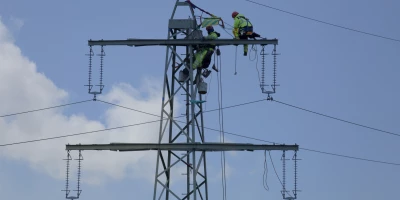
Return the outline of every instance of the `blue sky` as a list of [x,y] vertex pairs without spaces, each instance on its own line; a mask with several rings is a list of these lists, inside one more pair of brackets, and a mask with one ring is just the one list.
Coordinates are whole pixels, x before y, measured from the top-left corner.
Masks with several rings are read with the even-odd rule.
[[[87,39],[166,38],[168,23],[175,1],[86,1],[82,2],[48,1],[0,0],[0,90],[2,99],[0,115],[90,99],[84,86],[87,82],[88,59],[85,55],[89,51]],[[400,43],[342,29],[273,10],[245,1],[192,1],[197,5],[233,24],[230,14],[234,9],[250,18],[255,26],[255,31],[265,37],[279,39],[278,52],[278,89],[273,99],[383,130],[399,133],[400,96],[396,93],[398,84]],[[263,102],[224,110],[225,131],[252,137],[289,144],[298,143],[300,147],[377,160],[398,163],[398,137],[336,121],[272,102]],[[107,132],[0,148],[0,192],[5,199],[63,199],[65,143],[102,143],[126,141],[139,142],[155,142],[158,134],[158,123]],[[299,164],[299,199],[364,199],[368,200],[393,198],[398,188],[399,167],[343,158],[300,150],[297,155],[302,159]],[[106,47],[104,82],[106,86],[102,99],[152,113],[159,113],[165,54],[165,47],[136,47]],[[0,144],[81,132],[154,120],[158,118],[95,102],[88,102],[74,106],[0,119]],[[152,199],[155,152],[126,153],[104,152],[84,152],[82,199],[97,199],[124,198]],[[400,3],[396,1],[343,1],[261,1],[257,2],[312,18],[363,31],[398,39],[400,34],[398,24]],[[262,181],[264,152],[227,153],[228,176],[227,199],[281,199],[281,187],[268,159],[268,179],[269,191],[264,190]],[[235,47],[221,47],[223,70],[223,106],[233,105],[265,98],[258,85],[256,63],[241,55],[242,47],[238,46],[237,75],[234,75]],[[208,157],[210,188],[210,199],[222,198],[220,153],[210,153]],[[217,79],[214,71],[206,109],[217,108]],[[218,128],[218,112],[204,114],[207,127]],[[278,172],[281,177],[281,152],[271,152]],[[233,142],[260,142],[227,135],[226,139]],[[218,132],[206,132],[209,141],[218,141]],[[215,28],[225,38],[231,38],[220,28]],[[272,56],[267,56],[270,66]],[[183,11],[180,16],[187,17]]]

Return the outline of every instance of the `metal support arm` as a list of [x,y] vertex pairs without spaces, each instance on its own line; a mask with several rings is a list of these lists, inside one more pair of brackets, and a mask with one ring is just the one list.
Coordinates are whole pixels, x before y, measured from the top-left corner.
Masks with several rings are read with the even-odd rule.
[[236,45],[242,45],[246,44],[251,45],[278,45],[278,39],[272,39],[250,40],[229,39],[207,40],[200,40],[178,39],[148,39],[128,39],[126,40],[89,40],[88,43],[89,46],[97,46],[117,45],[138,46],[182,46],[207,44],[211,44],[219,46]]
[[238,143],[166,143],[162,144],[154,143],[111,143],[107,144],[71,145],[66,145],[66,150],[99,150],[122,151],[133,151],[156,150],[184,151],[243,151],[266,150],[283,150],[288,151],[292,150],[294,151],[298,151],[299,147],[298,145],[266,145],[262,144],[258,145],[254,144]]

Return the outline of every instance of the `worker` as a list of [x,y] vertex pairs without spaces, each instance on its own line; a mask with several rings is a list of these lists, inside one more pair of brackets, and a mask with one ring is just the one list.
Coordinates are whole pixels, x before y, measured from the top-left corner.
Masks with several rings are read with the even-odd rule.
[[[242,14],[240,14],[236,11],[235,10],[232,14],[232,18],[234,19],[234,23],[232,32],[233,32],[235,39],[239,39],[246,40],[249,38],[261,37],[257,33],[253,32],[253,26],[249,19],[247,18]],[[247,56],[248,49],[248,45],[246,44],[242,47],[244,47],[244,56]]]
[[[196,52],[194,56],[193,67],[193,69],[198,69],[198,71],[202,70],[203,69],[202,75],[206,78],[210,75],[211,71],[207,69],[209,66],[211,62],[214,51],[216,46],[212,44],[207,44],[205,45],[200,45],[196,48]],[[207,26],[206,28],[208,35],[202,38],[202,40],[214,40],[219,38],[220,37],[220,33],[216,32],[213,27],[214,26]],[[185,75],[189,75],[189,70],[185,68],[183,71]],[[190,60],[186,59],[184,59],[188,62]],[[195,79],[195,83],[196,81],[198,79]]]
[[[215,49],[215,45],[206,44],[208,45],[200,46],[195,55],[195,60],[193,64],[193,68],[195,69],[200,66],[205,69],[206,68],[208,68],[211,62],[211,59]],[[214,26],[207,26],[206,28],[208,35],[205,37],[203,37],[203,40],[213,40],[218,39],[219,36],[220,38],[220,33],[216,32],[213,27]]]

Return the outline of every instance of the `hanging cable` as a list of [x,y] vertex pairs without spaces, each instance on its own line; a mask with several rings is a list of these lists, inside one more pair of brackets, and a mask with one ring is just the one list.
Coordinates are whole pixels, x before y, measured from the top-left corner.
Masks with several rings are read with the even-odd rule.
[[265,190],[269,191],[269,187],[267,181],[268,169],[267,165],[266,150],[264,152],[264,168],[263,181],[263,185],[265,189]]
[[[217,63],[220,73],[219,72],[217,75],[218,89],[218,96],[219,116],[220,136],[220,142],[224,143],[225,142],[224,137],[223,115],[222,105],[222,60],[221,57],[217,58]],[[223,195],[223,199],[226,200],[226,164],[225,153],[223,150],[221,153],[221,161],[222,175]],[[221,73],[221,75],[219,75],[218,74],[219,74]],[[218,62],[219,59],[219,64]]]
[[[257,53],[258,49],[257,51],[257,46],[256,45],[252,45],[252,47],[250,49],[249,56],[249,60],[252,61],[256,60],[258,56]],[[251,59],[251,54],[254,50],[255,54],[254,59]]]
[[[212,80],[212,76],[213,76],[211,72],[210,79],[210,80],[208,84],[208,91],[206,95],[205,96],[205,102],[206,100],[205,105],[205,110],[207,110],[207,101],[208,95],[210,92],[212,87],[211,86]],[[204,114],[204,111],[203,112]]]
[[235,37],[224,28],[222,29],[233,38]]
[[[220,77],[218,72],[217,74],[217,80],[218,88],[217,86],[218,92],[218,96],[217,94],[218,102],[218,114],[219,132],[220,141],[222,144],[222,139],[221,124],[221,112],[220,107],[221,103],[220,96]],[[221,150],[221,157],[220,161],[221,165],[221,171],[222,189],[222,199],[225,200],[225,191],[224,172],[223,157],[223,153]],[[218,57],[217,60],[217,67],[220,71],[221,69],[220,65],[219,67]]]
[[[259,85],[261,85],[260,70],[259,72],[258,65],[258,61],[259,57],[258,56],[258,52],[257,54],[258,50],[257,48],[254,44],[250,50],[249,56],[249,60],[252,61],[256,60],[256,70],[258,75]],[[253,59],[251,59],[251,52],[254,51],[255,53],[255,58]]]
[[[221,85],[220,83],[221,89],[221,105],[220,107],[222,119],[221,117],[222,124],[222,127],[223,143],[225,142],[225,138],[224,123],[224,118],[223,111],[222,106],[223,108],[222,100],[223,92],[222,94],[223,89],[222,84],[222,57],[219,58],[220,63],[219,65],[221,69],[221,75],[220,79]],[[223,156],[224,168],[224,172],[225,194],[225,200],[227,200],[227,193],[226,170],[226,166],[225,151],[223,151]]]
[[[207,98],[209,93],[210,93],[211,89],[212,78],[212,74],[211,72],[210,81],[208,85],[208,91],[205,97],[205,101],[207,102]],[[214,54],[214,61],[213,66],[215,66],[216,58],[216,56],[218,55]],[[205,110],[207,110],[207,103],[205,103]],[[204,111],[203,112],[204,114]]]
[[230,24],[226,22],[223,22],[232,28],[225,28],[228,29],[233,29],[233,26]]

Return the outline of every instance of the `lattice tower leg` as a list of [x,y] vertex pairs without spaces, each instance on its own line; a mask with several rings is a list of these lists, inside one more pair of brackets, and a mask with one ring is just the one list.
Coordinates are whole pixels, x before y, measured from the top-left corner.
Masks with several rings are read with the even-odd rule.
[[[192,68],[194,51],[191,47],[184,47],[191,61],[181,66],[189,69],[189,76],[186,81],[180,83],[177,74],[182,69],[173,67],[176,60],[183,62],[183,60],[178,53],[178,48],[175,46],[168,46],[167,50],[164,79],[163,96],[160,127],[159,143],[163,142],[168,138],[168,143],[185,142],[189,143],[200,142],[205,142],[202,111],[202,98],[198,91],[197,84],[193,84],[196,74],[200,75],[201,71],[196,73]],[[157,151],[157,161],[153,199],[208,199],[207,179],[206,172],[205,152],[196,155],[196,152],[192,151],[187,152],[183,155],[179,156],[179,152],[167,151],[168,157],[165,162],[165,156],[161,151]],[[174,120],[174,101],[178,100],[176,95],[180,94],[181,91],[186,98],[186,124],[182,124]],[[175,186],[171,181],[177,181],[178,177],[171,177],[180,166],[186,167],[186,186],[184,190],[180,187]],[[169,34],[174,36],[175,31]],[[195,80],[199,81],[200,77]]]

